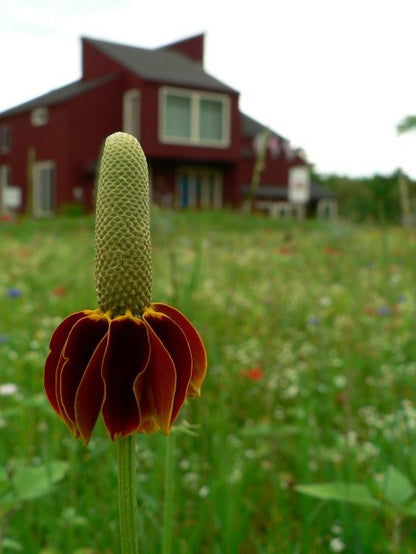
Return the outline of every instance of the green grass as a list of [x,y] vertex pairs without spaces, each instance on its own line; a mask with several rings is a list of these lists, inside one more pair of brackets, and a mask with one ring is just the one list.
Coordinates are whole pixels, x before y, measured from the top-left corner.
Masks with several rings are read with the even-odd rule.
[[[234,213],[193,213],[153,210],[154,300],[173,303],[187,314],[205,339],[210,365],[201,398],[187,402],[176,425],[174,501],[173,554],[300,554],[334,552],[363,553],[416,553],[416,520],[407,517],[399,522],[387,514],[349,504],[320,500],[297,493],[295,485],[336,481],[371,483],[392,464],[416,484],[416,356],[415,321],[416,231],[353,225],[344,223],[278,221]],[[49,494],[19,504],[11,511],[0,513],[0,538],[4,553],[19,551],[30,554],[119,554],[116,450],[100,423],[88,448],[72,438],[47,403],[42,390],[43,366],[51,333],[63,317],[76,310],[96,307],[93,273],[93,220],[89,218],[61,218],[48,221],[0,222],[0,386],[10,382],[18,387],[12,395],[0,394],[0,466],[10,478],[19,466],[50,466],[55,459],[69,461],[69,471]],[[137,435],[138,495],[140,514],[141,554],[161,552],[166,437]]]

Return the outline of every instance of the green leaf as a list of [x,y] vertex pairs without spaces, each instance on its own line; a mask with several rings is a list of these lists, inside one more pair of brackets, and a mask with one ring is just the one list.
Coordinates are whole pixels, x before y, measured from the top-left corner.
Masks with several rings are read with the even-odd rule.
[[386,472],[385,472],[381,490],[386,500],[392,504],[397,505],[401,505],[408,501],[412,497],[415,492],[415,489],[408,477],[393,466],[389,466]]
[[402,506],[399,512],[405,516],[410,517],[416,517],[416,499],[409,504],[410,505]]
[[68,507],[63,510],[61,517],[62,523],[65,526],[83,526],[87,525],[88,521],[84,516],[79,515],[74,507]]
[[330,500],[351,503],[363,506],[380,507],[380,503],[374,498],[368,488],[364,485],[355,483],[351,484],[343,482],[328,482],[326,483],[322,483],[296,486],[294,489],[303,494],[325,500]]
[[[5,469],[1,467],[0,468],[0,497],[9,487],[9,483],[7,473]],[[1,504],[1,499],[0,501],[0,506]]]
[[16,551],[22,551],[23,549],[22,545],[16,541],[13,540],[6,537],[1,541],[0,546],[6,549]]
[[12,483],[16,496],[17,501],[31,500],[42,496],[46,494],[50,493],[55,483],[62,479],[68,470],[69,466],[68,462],[62,461],[53,461],[49,464],[36,467],[21,467],[17,468],[12,478]]
[[4,467],[0,467],[0,483],[7,482],[8,480],[8,476],[6,471]]

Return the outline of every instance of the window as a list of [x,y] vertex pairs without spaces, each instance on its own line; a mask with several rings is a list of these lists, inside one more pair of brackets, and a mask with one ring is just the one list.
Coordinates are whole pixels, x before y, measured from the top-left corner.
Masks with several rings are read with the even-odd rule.
[[140,91],[136,89],[132,89],[125,92],[123,96],[123,131],[130,134],[134,136],[138,139],[140,138]]
[[6,165],[2,165],[1,167],[0,165],[0,187],[4,187],[4,188],[11,185],[11,172],[10,167]]
[[11,148],[11,142],[10,129],[9,125],[2,125],[0,128],[0,151],[2,154],[6,154],[10,152]]
[[223,113],[222,115],[223,107],[221,101],[201,99],[200,105],[199,134],[202,140],[208,140],[221,141],[222,137]]
[[11,176],[11,167],[6,165],[0,165],[0,214],[7,214],[11,210],[18,210],[22,205],[22,192],[20,187],[12,185]]
[[230,109],[229,98],[225,95],[165,87],[160,90],[160,103],[161,125],[159,133],[161,141],[167,143],[176,143],[223,147],[228,147],[230,138]]
[[31,113],[31,122],[33,126],[43,126],[47,124],[49,120],[48,108],[46,107],[40,107],[33,109]]
[[7,195],[6,189],[9,187],[11,178],[10,176],[11,174],[9,166],[2,165],[0,168],[0,214],[5,213],[6,203],[6,193]]
[[33,215],[36,217],[45,217],[53,215],[55,204],[55,164],[49,160],[44,162],[38,162],[34,164],[33,185]]
[[183,167],[178,170],[176,181],[176,206],[184,208],[220,209],[222,205],[223,186],[222,185],[222,175],[220,171],[214,168],[190,167]]
[[190,140],[191,134],[191,99],[183,96],[170,95],[166,97],[165,132],[166,137]]

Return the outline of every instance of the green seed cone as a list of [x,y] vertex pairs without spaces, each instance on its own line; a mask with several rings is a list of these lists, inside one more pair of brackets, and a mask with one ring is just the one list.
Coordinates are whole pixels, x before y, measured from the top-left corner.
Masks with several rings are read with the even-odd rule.
[[136,316],[140,316],[151,301],[152,272],[148,172],[145,155],[138,141],[129,134],[118,132],[109,136],[106,140],[101,160],[98,185],[95,230],[95,281],[99,308],[104,312],[111,312],[111,317],[115,317],[129,310]]

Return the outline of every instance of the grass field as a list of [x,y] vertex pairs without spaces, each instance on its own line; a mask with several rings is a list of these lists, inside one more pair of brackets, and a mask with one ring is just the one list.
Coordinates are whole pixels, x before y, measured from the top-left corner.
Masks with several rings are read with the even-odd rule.
[[[341,222],[285,222],[232,213],[178,213],[153,211],[154,300],[173,303],[189,316],[204,339],[210,360],[201,398],[186,403],[175,429],[174,554],[399,553],[416,553],[416,404],[415,397],[416,357],[415,322],[416,230],[353,225]],[[100,423],[88,448],[72,438],[49,406],[42,391],[43,366],[51,333],[63,317],[76,310],[96,307],[93,274],[93,220],[89,218],[60,218],[48,221],[0,222],[0,551],[32,554],[119,554],[116,450]],[[165,436],[137,436],[138,498],[140,510],[141,554],[160,553],[164,484]]]

